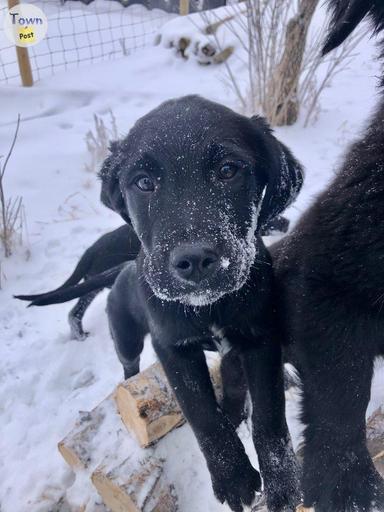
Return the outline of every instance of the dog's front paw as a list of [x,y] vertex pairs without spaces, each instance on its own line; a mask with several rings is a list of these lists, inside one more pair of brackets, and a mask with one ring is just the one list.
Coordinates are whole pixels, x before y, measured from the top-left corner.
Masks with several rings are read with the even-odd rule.
[[229,465],[222,471],[218,470],[211,472],[213,490],[216,497],[221,503],[227,502],[228,506],[235,512],[243,512],[243,506],[250,506],[254,500],[256,492],[260,491],[261,487],[261,480],[259,472],[255,470],[246,457],[243,462]]
[[301,495],[299,481],[299,468],[289,439],[281,439],[282,440],[264,444],[265,450],[260,450],[261,459],[260,461],[262,470],[264,485],[264,492],[269,512],[294,512],[301,501]]
[[[363,512],[384,511],[384,481],[374,467],[368,454],[359,457],[354,453],[349,452],[339,459],[337,464],[329,468],[323,480],[326,486],[320,489],[319,495],[315,505],[316,512],[327,512],[330,510],[337,512],[351,512],[356,511]],[[307,503],[315,500],[310,500],[305,496]]]
[[271,479],[265,478],[265,496],[269,512],[296,512],[296,507],[300,504],[301,498],[301,494],[299,491],[298,480],[294,475],[285,474]]

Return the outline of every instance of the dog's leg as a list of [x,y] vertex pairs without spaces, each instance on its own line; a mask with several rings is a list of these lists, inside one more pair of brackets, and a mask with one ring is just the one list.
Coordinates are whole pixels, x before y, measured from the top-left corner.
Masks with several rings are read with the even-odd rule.
[[138,373],[140,364],[140,355],[142,351],[144,342],[144,338],[147,332],[136,320],[132,315],[123,300],[113,300],[113,295],[110,294],[107,307],[109,324],[111,335],[114,342],[116,352],[124,370],[124,378],[127,379]]
[[143,347],[145,335],[149,332],[145,320],[140,313],[140,307],[136,295],[135,280],[136,282],[136,268],[134,262],[133,265],[127,265],[124,270],[120,273],[113,286],[107,300],[107,311],[110,330],[118,357],[124,369],[124,378],[127,379],[139,372],[140,357]]
[[223,390],[222,409],[228,417],[236,429],[246,417],[246,412],[245,407],[247,391],[247,384],[239,355],[234,349],[232,349],[222,357],[220,368]]
[[304,437],[304,453],[303,476],[304,505],[309,507],[314,505],[316,512],[342,512],[384,510],[384,484],[374,467],[366,446],[366,432],[365,413],[369,401],[373,366],[373,358],[369,351],[369,346],[363,335],[361,339],[350,339],[348,343],[340,337],[337,341],[337,348],[330,350],[327,340],[316,338],[318,348],[309,342],[305,344],[305,359],[308,363],[304,369],[303,423],[307,425]]
[[261,481],[259,474],[251,465],[241,442],[236,433],[234,428],[217,403],[214,393],[203,351],[192,347],[177,347],[170,344],[169,340],[160,342],[154,338],[153,344],[169,381],[175,392],[176,396],[185,416],[193,430],[205,457],[211,475],[214,492],[220,503],[226,501],[233,511],[242,512],[243,505],[250,505],[253,501],[255,494],[260,488]]
[[84,315],[87,309],[91,303],[97,295],[101,290],[95,290],[80,298],[79,300],[71,310],[68,315],[68,320],[70,327],[71,337],[79,341],[83,341],[90,333],[83,331],[82,320]]
[[260,468],[263,479],[268,510],[272,512],[285,511],[293,511],[300,502],[298,465],[294,454],[285,418],[285,404],[283,367],[280,346],[269,339],[251,348],[246,348],[241,354],[252,402],[253,439],[258,456]]

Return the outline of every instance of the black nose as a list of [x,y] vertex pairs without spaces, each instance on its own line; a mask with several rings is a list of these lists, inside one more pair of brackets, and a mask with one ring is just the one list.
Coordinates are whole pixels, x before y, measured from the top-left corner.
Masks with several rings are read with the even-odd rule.
[[186,245],[178,247],[172,252],[170,262],[171,268],[176,276],[181,279],[196,283],[210,276],[217,270],[219,262],[219,255],[211,248],[195,244],[193,245]]

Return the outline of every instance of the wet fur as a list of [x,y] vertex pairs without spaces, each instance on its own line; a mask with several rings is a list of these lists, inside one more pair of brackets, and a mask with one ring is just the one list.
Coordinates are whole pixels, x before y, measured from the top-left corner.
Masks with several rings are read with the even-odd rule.
[[[284,392],[281,353],[272,304],[273,277],[269,256],[260,237],[261,226],[281,212],[295,197],[301,186],[302,170],[287,148],[276,140],[263,119],[243,117],[222,106],[194,96],[165,103],[140,120],[106,161],[101,172],[103,202],[133,224],[142,248],[136,261],[128,264],[118,277],[108,298],[108,314],[111,332],[126,378],[138,372],[144,336],[150,331],[153,345],[185,415],[193,429],[207,463],[216,497],[238,512],[251,503],[261,483],[259,474],[251,465],[235,430],[241,418],[245,389],[249,389],[253,406],[252,420],[255,446],[258,453],[269,509],[274,512],[294,509],[298,501],[297,469],[284,414]],[[196,306],[193,298],[196,294],[191,285],[177,282],[169,269],[170,253],[182,243],[211,243],[227,263],[203,284],[204,299]],[[225,354],[223,360],[224,401],[221,408],[216,402],[203,351],[218,349]],[[239,180],[225,186],[215,182],[216,168],[228,151],[236,153],[236,159],[242,161]],[[135,190],[135,176],[143,172],[159,177],[153,195],[143,196]]]

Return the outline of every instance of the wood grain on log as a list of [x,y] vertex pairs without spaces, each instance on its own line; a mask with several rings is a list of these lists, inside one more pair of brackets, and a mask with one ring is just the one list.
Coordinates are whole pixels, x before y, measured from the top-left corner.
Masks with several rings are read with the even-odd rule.
[[[123,422],[132,435],[136,438],[141,447],[147,447],[165,435],[175,427],[182,425],[185,421],[172,389],[168,382],[160,363],[155,364],[119,385],[116,392],[116,399],[117,407]],[[216,395],[220,400],[221,386],[219,363],[217,362],[210,369],[211,379],[215,389]]]
[[128,429],[134,436],[142,447],[148,446],[155,441],[177,426],[181,425],[185,421],[173,393],[160,364],[157,363],[124,382],[117,387],[116,398],[117,407],[123,422]]
[[74,470],[79,469],[87,469],[91,463],[92,457],[92,441],[100,426],[109,412],[116,408],[114,401],[114,394],[111,394],[95,408],[89,412],[80,412],[79,417],[74,427],[68,435],[63,440],[58,443],[58,449],[65,460]]
[[110,471],[106,472],[103,467],[97,468],[91,477],[92,481],[104,502],[113,512],[175,512],[178,510],[176,497],[173,489],[165,479],[163,472],[163,460],[153,457],[147,458],[139,462],[130,457],[116,468]]
[[[164,478],[163,471],[163,460],[156,457],[151,449],[147,450],[132,449],[135,442],[125,428],[118,413],[114,395],[110,395],[90,412],[82,412],[74,428],[59,444],[59,449],[64,458],[76,473],[89,478],[89,483],[96,488],[108,510],[115,512],[177,512],[177,499],[173,489]],[[102,505],[97,510],[104,510]],[[106,444],[99,444],[104,440]],[[129,458],[125,458],[130,453]]]

